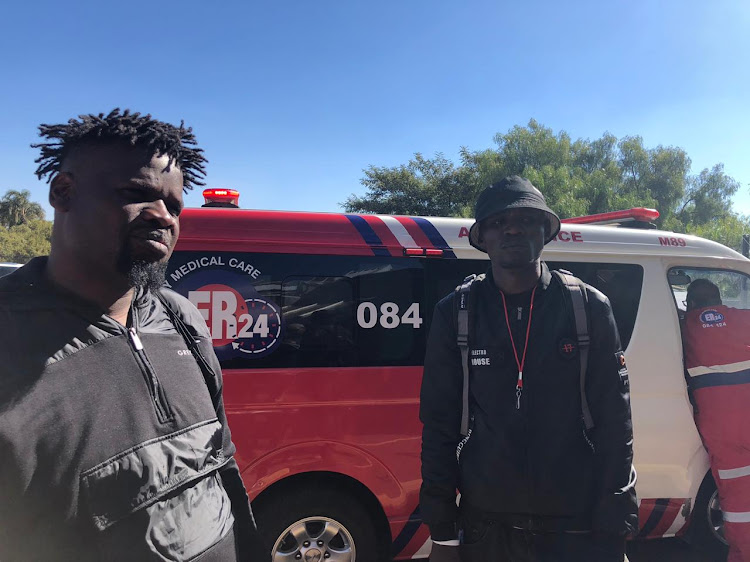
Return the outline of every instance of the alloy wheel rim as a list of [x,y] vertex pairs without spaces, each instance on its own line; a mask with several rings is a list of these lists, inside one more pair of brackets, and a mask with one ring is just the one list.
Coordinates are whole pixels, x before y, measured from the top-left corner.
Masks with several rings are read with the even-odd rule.
[[356,552],[354,541],[348,529],[336,520],[322,516],[314,516],[301,519],[291,524],[281,533],[273,547],[272,554],[272,562],[355,562]]

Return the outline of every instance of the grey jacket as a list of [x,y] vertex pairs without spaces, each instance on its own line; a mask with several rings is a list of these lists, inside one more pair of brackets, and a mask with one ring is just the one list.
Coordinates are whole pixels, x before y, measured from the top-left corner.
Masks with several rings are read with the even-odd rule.
[[221,374],[205,323],[196,309],[184,298],[166,289],[162,294],[195,335],[216,376],[207,382],[181,336],[177,333],[160,301],[150,292],[140,291],[134,300],[127,329],[103,313],[97,306],[50,285],[44,278],[45,258],[39,258],[0,281],[0,560],[159,560],[265,560],[245,490],[233,457],[235,450],[224,413]]

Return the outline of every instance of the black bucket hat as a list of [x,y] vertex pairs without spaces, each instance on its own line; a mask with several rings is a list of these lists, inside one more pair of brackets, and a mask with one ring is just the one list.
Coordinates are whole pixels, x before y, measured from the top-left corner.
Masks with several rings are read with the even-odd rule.
[[481,251],[487,252],[479,240],[479,222],[493,215],[506,210],[520,208],[529,208],[544,211],[546,219],[548,236],[545,241],[545,245],[556,237],[560,229],[560,219],[546,204],[545,198],[539,190],[527,179],[514,175],[505,178],[491,185],[480,194],[475,205],[475,222],[471,227],[469,235],[470,244]]

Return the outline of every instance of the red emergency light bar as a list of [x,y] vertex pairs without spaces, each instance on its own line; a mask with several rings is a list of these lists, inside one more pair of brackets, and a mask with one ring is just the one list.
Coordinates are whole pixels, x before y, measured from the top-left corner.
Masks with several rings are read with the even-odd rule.
[[430,257],[442,257],[444,253],[444,249],[424,248],[404,248],[404,255],[407,256]]
[[563,219],[560,221],[564,223],[583,224],[597,224],[601,225],[608,224],[623,223],[633,221],[648,223],[652,222],[660,216],[658,210],[647,208],[630,208],[632,209],[604,213],[594,214],[585,216]]
[[232,189],[211,188],[203,190],[203,194],[205,201],[204,207],[209,207],[213,206],[220,207],[238,207],[239,191]]

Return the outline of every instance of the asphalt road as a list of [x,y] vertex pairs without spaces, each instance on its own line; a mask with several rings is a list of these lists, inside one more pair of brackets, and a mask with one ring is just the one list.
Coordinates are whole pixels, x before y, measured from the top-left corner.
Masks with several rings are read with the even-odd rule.
[[629,541],[627,549],[627,554],[629,562],[725,562],[726,558],[716,559],[706,555],[679,539],[673,538],[668,539],[659,539],[643,541]]
[[671,538],[669,539],[661,539],[642,541],[632,541],[628,543],[627,554],[630,562],[724,562],[725,558],[721,559],[713,558],[701,552],[679,539]]

